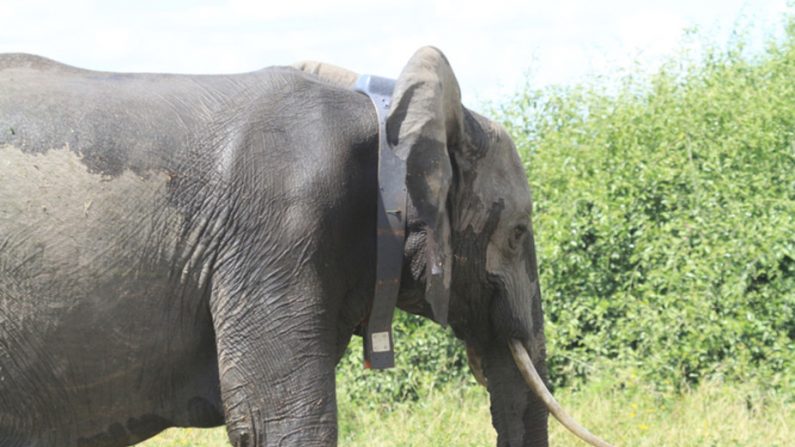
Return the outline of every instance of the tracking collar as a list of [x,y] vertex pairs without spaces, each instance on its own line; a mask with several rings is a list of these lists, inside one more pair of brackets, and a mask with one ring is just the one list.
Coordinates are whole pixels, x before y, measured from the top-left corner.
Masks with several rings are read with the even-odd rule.
[[394,357],[392,327],[392,321],[400,286],[406,230],[407,191],[406,186],[406,162],[397,156],[388,143],[386,131],[386,120],[395,84],[395,80],[368,75],[362,75],[357,79],[355,90],[365,94],[371,99],[376,109],[378,121],[378,168],[376,277],[374,295],[368,319],[365,323],[363,334],[364,338],[364,360],[366,368],[383,369],[394,367]]

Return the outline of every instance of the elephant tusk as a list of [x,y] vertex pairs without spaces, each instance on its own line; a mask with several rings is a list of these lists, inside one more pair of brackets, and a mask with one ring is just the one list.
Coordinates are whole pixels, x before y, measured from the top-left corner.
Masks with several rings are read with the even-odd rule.
[[551,393],[545,385],[537,372],[523,344],[517,340],[510,340],[509,346],[515,362],[526,382],[537,396],[542,400],[549,411],[561,424],[574,434],[586,442],[596,447],[612,447],[611,445],[594,435],[568,415],[565,411],[554,398]]

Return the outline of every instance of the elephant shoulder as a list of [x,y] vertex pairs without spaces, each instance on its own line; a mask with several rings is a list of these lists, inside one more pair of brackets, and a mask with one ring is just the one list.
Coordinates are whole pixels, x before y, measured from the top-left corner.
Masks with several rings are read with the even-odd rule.
[[[268,85],[245,110],[244,124],[239,129],[231,156],[228,176],[242,183],[238,193],[247,200],[262,201],[268,206],[268,213],[259,214],[281,223],[290,222],[279,227],[279,231],[305,237],[316,226],[338,221],[341,214],[353,215],[350,209],[370,202],[370,193],[374,191],[377,162],[377,124],[373,105],[365,95],[320,81],[291,68],[268,69],[260,78]],[[368,196],[365,201],[358,196]]]
[[[259,86],[248,91],[256,91],[256,95],[248,95],[243,99],[247,102],[239,108],[244,140],[250,142],[261,142],[263,150],[275,157],[274,165],[299,164],[304,172],[313,168],[322,170],[349,156],[349,151],[375,144],[377,134],[375,110],[368,97],[351,89],[330,83],[311,74],[289,67],[273,67],[256,72]],[[257,147],[249,147],[248,150],[257,150]]]

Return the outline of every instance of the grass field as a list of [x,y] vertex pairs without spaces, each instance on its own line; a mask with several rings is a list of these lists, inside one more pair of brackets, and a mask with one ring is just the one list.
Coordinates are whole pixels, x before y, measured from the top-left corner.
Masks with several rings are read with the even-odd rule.
[[[564,389],[555,393],[562,404],[586,426],[617,446],[656,446],[707,447],[711,446],[774,447],[791,446],[795,435],[795,402],[752,386],[708,383],[680,395],[660,393],[647,386],[612,387],[596,384],[579,391]],[[495,446],[495,433],[490,423],[487,394],[481,387],[448,388],[444,391],[436,393],[419,402],[398,404],[383,408],[366,409],[340,398],[340,426],[339,445],[344,446]],[[208,430],[172,429],[141,445],[147,447],[212,447],[228,445],[225,431],[221,428]],[[554,421],[550,421],[552,446],[584,446]]]

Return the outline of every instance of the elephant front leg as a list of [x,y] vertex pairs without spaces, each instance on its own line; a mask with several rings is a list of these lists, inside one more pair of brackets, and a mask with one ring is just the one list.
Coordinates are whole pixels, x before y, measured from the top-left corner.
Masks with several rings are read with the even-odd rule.
[[322,319],[327,314],[322,307],[322,299],[304,286],[300,292],[280,287],[253,293],[242,291],[232,293],[232,289],[218,285],[214,287],[212,307],[218,352],[220,383],[228,433],[232,444],[237,447],[281,446],[336,446],[337,431],[335,385],[335,334]]

